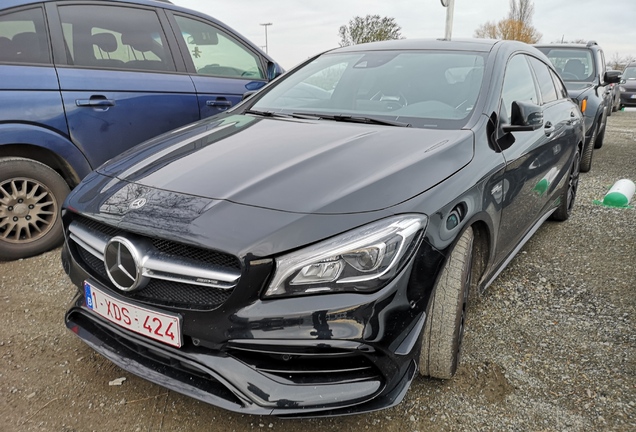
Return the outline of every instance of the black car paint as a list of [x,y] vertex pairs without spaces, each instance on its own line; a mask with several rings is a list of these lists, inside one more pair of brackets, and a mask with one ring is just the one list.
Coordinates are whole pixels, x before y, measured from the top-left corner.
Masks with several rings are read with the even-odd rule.
[[[482,290],[505,265],[531,232],[555,209],[577,146],[582,146],[583,129],[580,114],[570,117],[576,106],[566,99],[553,104],[563,109],[545,109],[545,122],[551,121],[555,128],[515,133],[513,143],[502,151],[494,138],[505,62],[513,53],[522,52],[548,62],[537,52],[519,43],[461,42],[436,41],[428,44],[490,51],[481,97],[462,131],[391,128],[386,126],[326,123],[305,119],[256,119],[239,114],[258,99],[258,94],[231,112],[161,136],[123,155],[87,177],[68,198],[64,217],[66,229],[76,213],[138,235],[167,239],[194,246],[219,250],[239,257],[242,265],[240,282],[226,302],[214,311],[167,308],[183,315],[186,345],[177,350],[121,330],[87,310],[81,289],[66,316],[67,325],[97,351],[133,373],[193,397],[239,412],[287,416],[348,414],[392,406],[401,400],[416,371],[419,335],[424,322],[426,307],[445,257],[465,227],[472,224],[485,254],[480,283]],[[274,257],[386,217],[409,213],[429,215],[424,239],[415,255],[386,287],[371,294],[343,293],[269,299],[261,298],[274,269]],[[258,373],[237,354],[241,349],[258,347],[307,355],[333,350],[345,357],[365,358],[380,374],[377,380],[344,383],[325,375],[324,382],[307,387]],[[407,159],[398,169],[388,170],[385,175],[366,179],[359,167],[381,168],[385,151],[348,154],[346,143],[374,140],[390,134],[391,150]],[[123,339],[189,364],[219,380],[226,389],[161,365],[127,346]],[[79,261],[67,233],[67,243],[63,252],[63,264],[76,286],[94,278]],[[230,183],[218,185],[219,161],[231,166],[226,175],[240,177],[237,191]],[[305,163],[323,160],[338,164],[338,171],[314,172]],[[548,192],[539,195],[534,188],[556,167],[559,175],[549,182]],[[201,168],[194,172],[197,183],[180,163],[194,159]],[[347,191],[336,189],[333,177],[346,174]],[[130,210],[130,201],[142,196],[148,201],[142,209]],[[281,143],[298,155],[277,154],[274,144]],[[427,157],[407,158],[418,144]],[[381,46],[402,48],[415,41],[402,41]],[[273,158],[277,163],[270,173],[262,163]],[[240,157],[233,158],[234,147],[246,146]],[[346,154],[351,160],[332,158],[330,152]],[[302,186],[313,188],[303,202]],[[379,187],[377,196],[367,190],[369,184]],[[244,173],[260,173],[252,183]],[[460,214],[456,227],[447,220]],[[417,182],[404,180],[403,174],[413,175]],[[294,189],[284,180],[293,177]]]

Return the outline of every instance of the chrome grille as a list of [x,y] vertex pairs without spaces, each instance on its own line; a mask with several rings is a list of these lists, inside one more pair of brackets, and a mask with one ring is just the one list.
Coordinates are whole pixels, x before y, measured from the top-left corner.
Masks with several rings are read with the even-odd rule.
[[[80,265],[90,274],[107,288],[129,298],[148,304],[162,306],[171,306],[185,309],[208,310],[218,307],[228,299],[240,277],[240,263],[234,256],[161,239],[155,239],[128,233],[118,228],[106,225],[84,217],[77,217],[69,227],[72,251]],[[153,245],[147,247],[143,270],[149,281],[145,287],[137,291],[123,293],[114,287],[109,278],[104,265],[104,250],[109,240],[116,235],[134,239],[138,242]]]

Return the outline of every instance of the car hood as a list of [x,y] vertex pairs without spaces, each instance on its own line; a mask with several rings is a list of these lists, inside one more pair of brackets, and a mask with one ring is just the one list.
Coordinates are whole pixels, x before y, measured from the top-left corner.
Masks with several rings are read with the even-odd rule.
[[473,156],[473,136],[470,130],[434,130],[310,120],[265,119],[242,115],[229,115],[197,123],[153,139],[118,157],[97,170],[105,175],[145,187],[273,210],[310,214],[338,214],[376,211],[396,205],[423,192],[447,178],[470,162]]
[[565,85],[569,95],[571,98],[576,99],[583,93],[588,90],[594,88],[593,83],[583,82],[573,82],[565,81]]

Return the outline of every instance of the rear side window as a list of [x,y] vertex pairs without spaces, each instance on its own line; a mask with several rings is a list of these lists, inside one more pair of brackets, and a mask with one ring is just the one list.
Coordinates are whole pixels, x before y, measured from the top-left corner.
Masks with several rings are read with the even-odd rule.
[[557,100],[558,98],[554,84],[554,83],[551,77],[549,68],[542,62],[532,57],[529,57],[531,65],[535,72],[544,104],[552,102]]
[[557,90],[557,95],[559,99],[563,99],[568,97],[568,93],[567,90],[559,78],[556,73],[555,73],[550,70],[550,74],[552,77],[555,87]]
[[260,65],[259,58],[247,48],[226,33],[206,23],[181,16],[175,15],[175,19],[178,25],[193,63],[198,74],[234,78],[257,79],[264,79],[265,75]]
[[0,62],[46,64],[50,63],[50,55],[46,29],[44,21],[43,13],[41,8],[36,8],[5,14],[0,16]]
[[114,6],[82,5],[84,6],[61,6],[59,10],[68,55],[71,64],[78,66],[132,70],[159,71],[176,71],[158,16],[154,11]]

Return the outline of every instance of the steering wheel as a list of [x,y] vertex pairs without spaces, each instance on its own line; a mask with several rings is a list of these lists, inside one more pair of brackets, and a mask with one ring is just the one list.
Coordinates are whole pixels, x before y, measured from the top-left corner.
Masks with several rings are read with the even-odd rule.
[[579,80],[579,77],[576,75],[572,73],[568,72],[562,72],[562,74],[561,75],[564,80]]

